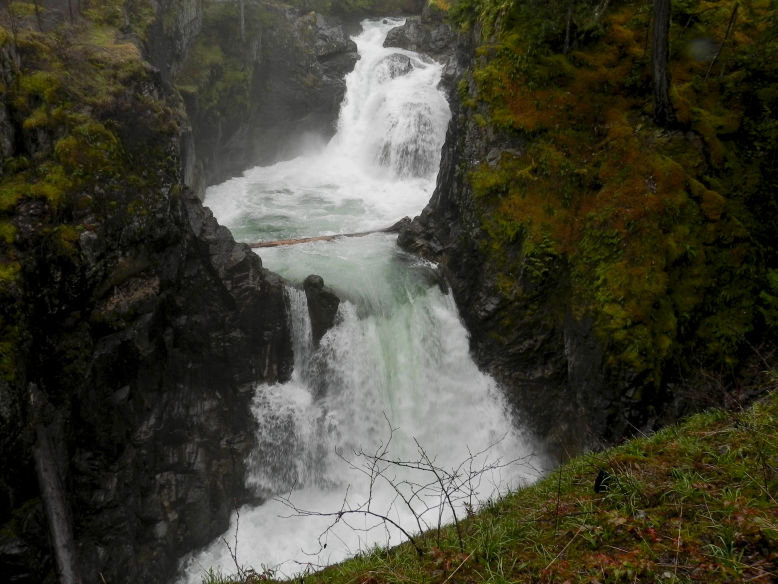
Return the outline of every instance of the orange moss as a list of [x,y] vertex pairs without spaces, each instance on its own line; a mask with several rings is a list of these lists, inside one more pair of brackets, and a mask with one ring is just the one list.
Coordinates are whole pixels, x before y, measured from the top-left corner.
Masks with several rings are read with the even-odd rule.
[[[732,144],[745,129],[746,105],[755,98],[744,94],[744,59],[752,58],[749,44],[770,25],[765,15],[776,9],[765,0],[740,6],[737,23],[712,72],[706,77],[712,53],[704,53],[725,37],[734,2],[693,1],[675,6],[672,30],[671,95],[682,132],[655,128],[651,116],[649,29],[651,11],[633,2],[609,6],[596,23],[598,33],[565,56],[557,48],[529,36],[532,14],[513,4],[515,29],[496,36],[497,42],[481,53],[483,60],[474,75],[476,99],[488,104],[494,115],[492,122],[525,135],[528,142],[521,157],[504,158],[496,168],[484,166],[471,176],[483,225],[493,239],[490,250],[505,273],[519,273],[521,252],[543,242],[546,252],[564,256],[572,271],[571,311],[595,315],[601,333],[615,340],[617,357],[637,369],[658,371],[659,364],[692,338],[702,311],[723,312],[699,330],[714,330],[720,351],[749,328],[747,322],[728,313],[729,302],[750,302],[736,290],[754,285],[753,274],[744,279],[743,267],[754,263],[753,241],[749,242],[747,193],[760,192],[759,162],[742,155]],[[679,322],[684,323],[685,339],[679,340]],[[771,100],[769,87],[760,99]]]

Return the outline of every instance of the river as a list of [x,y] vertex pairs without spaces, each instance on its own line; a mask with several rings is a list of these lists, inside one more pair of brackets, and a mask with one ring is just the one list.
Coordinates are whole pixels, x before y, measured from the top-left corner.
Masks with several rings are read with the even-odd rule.
[[[225,535],[183,560],[181,582],[199,583],[205,570],[235,573],[234,554],[240,565],[288,576],[330,564],[375,544],[397,543],[425,528],[454,519],[443,495],[454,494],[457,517],[492,497],[537,477],[541,461],[531,441],[514,423],[496,383],[476,367],[468,353],[468,338],[451,296],[438,286],[434,266],[397,249],[395,235],[378,234],[260,250],[264,265],[295,284],[316,273],[342,298],[335,326],[313,347],[304,294],[294,286],[287,287],[295,349],[294,373],[289,383],[257,386],[253,406],[258,423],[257,448],[249,461],[249,484],[266,502],[237,510]],[[327,145],[292,160],[246,171],[243,175],[209,188],[204,202],[239,241],[258,241],[366,231],[387,227],[403,217],[417,215],[432,195],[450,111],[444,95],[438,88],[441,66],[413,52],[382,47],[387,31],[402,21],[386,19],[363,22],[363,32],[355,38],[361,58],[349,76],[336,134]],[[457,477],[441,487],[428,466]]]

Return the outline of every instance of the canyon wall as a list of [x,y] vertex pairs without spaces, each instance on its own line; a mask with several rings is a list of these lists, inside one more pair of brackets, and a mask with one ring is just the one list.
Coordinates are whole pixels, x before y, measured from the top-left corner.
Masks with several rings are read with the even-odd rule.
[[[434,51],[444,21],[458,39],[454,50],[438,54],[453,74],[449,87],[453,113],[435,193],[426,209],[399,237],[400,246],[439,263],[471,334],[471,348],[478,363],[500,380],[525,423],[545,438],[561,458],[661,426],[695,409],[747,401],[761,390],[748,382],[750,372],[766,365],[774,351],[775,238],[764,226],[774,214],[775,142],[772,133],[775,73],[755,51],[770,51],[773,29],[760,27],[766,13],[752,14],[741,30],[749,32],[732,47],[732,57],[712,80],[706,59],[679,50],[670,61],[677,121],[672,128],[657,127],[652,117],[650,54],[642,44],[651,14],[638,14],[628,5],[599,12],[581,1],[564,10],[553,4],[483,2],[429,2],[425,15],[389,37],[391,42]],[[702,17],[689,6],[675,10],[671,32],[677,47],[692,46],[700,36],[720,38],[726,33],[729,12]],[[694,23],[693,32],[680,22]]]
[[[249,407],[254,383],[284,381],[290,376],[292,359],[282,281],[262,267],[260,258],[233,238],[200,203],[206,182],[229,174],[250,159],[233,160],[228,169],[213,162],[222,143],[209,137],[212,127],[193,115],[194,130],[174,82],[181,77],[209,19],[203,2],[188,1],[129,7],[106,5],[103,13],[70,20],[53,6],[43,5],[44,21],[9,13],[0,41],[0,76],[6,89],[0,104],[2,159],[2,379],[0,383],[0,525],[0,565],[9,582],[169,580],[181,555],[209,541],[225,529],[232,508],[254,497],[244,486],[244,460],[254,444],[254,423]],[[256,51],[257,78],[280,87],[269,97],[260,82],[252,82],[248,108],[255,114],[267,106],[267,98],[286,103],[303,97],[283,68],[265,66],[292,44],[310,52],[304,68],[332,55],[316,28],[324,27],[350,48],[342,29],[274,4],[260,7],[279,16],[286,25],[264,33],[278,35],[267,49]],[[328,93],[321,124],[333,125],[339,94]],[[237,132],[268,128],[253,119]],[[279,40],[292,28],[296,34],[282,46]],[[324,77],[328,63],[313,73]]]

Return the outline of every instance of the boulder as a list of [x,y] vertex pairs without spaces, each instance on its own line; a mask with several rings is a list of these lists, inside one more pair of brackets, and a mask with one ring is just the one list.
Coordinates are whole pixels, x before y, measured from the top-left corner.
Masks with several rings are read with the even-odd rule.
[[303,285],[306,296],[311,324],[312,335],[314,346],[318,347],[320,340],[328,330],[334,326],[340,301],[337,295],[328,288],[324,286],[324,282],[320,275],[309,275],[305,280]]
[[[434,59],[443,65],[442,85],[452,94],[456,79],[463,72],[460,63],[462,59],[457,51],[461,47],[460,40],[456,32],[442,19],[409,17],[404,24],[390,30],[384,42],[384,47],[396,47],[421,53]],[[454,99],[453,94],[449,99]]]
[[402,54],[396,53],[386,57],[376,65],[379,69],[379,80],[383,82],[408,74],[414,69],[410,58]]

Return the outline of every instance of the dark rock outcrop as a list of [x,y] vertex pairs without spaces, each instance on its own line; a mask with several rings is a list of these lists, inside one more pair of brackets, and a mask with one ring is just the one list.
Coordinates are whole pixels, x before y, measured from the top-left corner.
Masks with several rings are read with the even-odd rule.
[[392,54],[383,59],[379,66],[382,66],[385,72],[382,81],[389,79],[393,79],[407,74],[413,70],[413,66],[409,57],[401,54]]
[[[355,43],[349,38],[344,24],[312,12],[304,14],[281,4],[268,3],[263,5],[247,4],[246,9],[257,13],[247,26],[245,39],[220,29],[233,21],[217,14],[204,22],[204,51],[217,51],[226,55],[225,62],[214,65],[203,88],[191,80],[190,69],[198,73],[194,77],[202,77],[198,54],[193,53],[183,67],[184,72],[178,80],[193,127],[198,158],[203,164],[207,183],[212,184],[238,174],[249,167],[294,157],[313,145],[325,143],[335,132],[338,112],[345,93],[345,75],[352,70],[358,57]],[[214,87],[224,87],[228,75],[245,80],[245,87],[235,83],[231,91],[215,92]],[[225,10],[224,5],[217,5],[210,10]]]
[[321,339],[328,330],[334,326],[340,300],[336,294],[330,289],[324,286],[324,281],[319,275],[309,275],[304,281],[303,287],[306,296],[311,325],[312,336],[314,347],[318,346]]
[[[78,114],[90,122],[90,140],[100,139],[104,120],[111,120],[111,138],[122,145],[114,160],[101,151],[80,150],[75,162],[88,170],[37,195],[24,195],[3,213],[13,224],[12,241],[4,240],[0,256],[5,265],[20,266],[2,285],[3,367],[0,392],[0,573],[19,582],[56,581],[45,508],[57,496],[65,500],[75,551],[75,574],[85,583],[134,581],[167,582],[181,554],[203,545],[225,529],[233,506],[254,497],[245,487],[245,459],[255,441],[250,405],[253,383],[287,380],[292,360],[282,284],[245,245],[238,244],[200,203],[191,135],[179,101],[152,70],[140,66],[111,94]],[[27,95],[1,99],[3,141],[14,160],[31,159],[57,167],[67,144],[67,129],[54,125],[29,128],[20,105]],[[36,70],[5,45],[11,66],[2,68],[3,79]],[[91,63],[84,60],[69,73],[87,84]],[[54,491],[40,488],[41,476],[53,477]],[[66,89],[46,99],[68,99]],[[60,189],[59,200],[47,198],[54,188]],[[34,461],[47,460],[43,473]]]
[[159,70],[161,76],[165,83],[171,83],[180,73],[182,65],[190,51],[202,29],[204,13],[204,0],[161,0],[154,3],[155,17],[146,35],[147,40],[144,52],[149,61]]
[[398,47],[422,53],[435,58],[443,56],[448,57],[451,51],[455,35],[450,26],[441,20],[433,21],[423,19],[419,17],[411,17],[406,20],[405,24],[390,30],[384,43],[385,47]]
[[449,94],[450,99],[456,99],[452,94],[459,76],[463,73],[462,65],[469,57],[465,54],[457,54],[464,49],[466,45],[459,42],[457,34],[445,20],[442,14],[436,11],[431,11],[428,7],[420,16],[408,17],[404,24],[389,31],[384,42],[384,47],[395,47],[418,52],[433,58],[443,65],[443,70],[441,82]]

